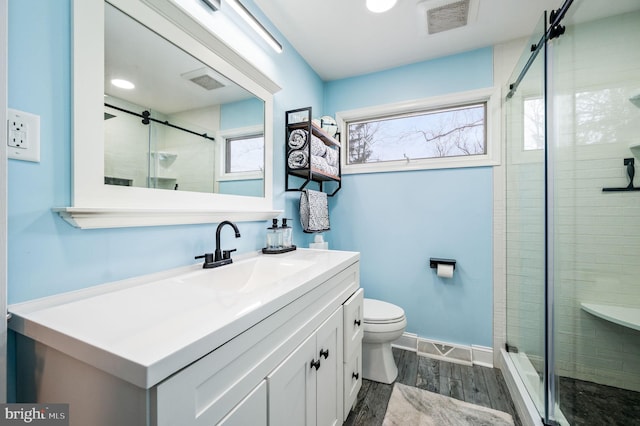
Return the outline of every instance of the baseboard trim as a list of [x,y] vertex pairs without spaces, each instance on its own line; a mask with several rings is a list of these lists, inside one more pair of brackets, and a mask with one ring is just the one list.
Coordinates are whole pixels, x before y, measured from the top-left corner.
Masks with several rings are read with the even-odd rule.
[[486,367],[493,368],[493,349],[489,347],[480,346],[476,345],[471,345],[472,357],[473,364]]
[[401,349],[416,352],[420,356],[428,357],[445,361],[468,365],[476,365],[488,367],[493,367],[493,348],[475,345],[468,346],[436,341],[419,337],[415,334],[406,332],[399,338],[392,343],[392,346]]
[[405,350],[417,352],[417,344],[418,338],[417,334],[409,333],[404,332],[403,335],[396,340],[392,342],[392,346]]

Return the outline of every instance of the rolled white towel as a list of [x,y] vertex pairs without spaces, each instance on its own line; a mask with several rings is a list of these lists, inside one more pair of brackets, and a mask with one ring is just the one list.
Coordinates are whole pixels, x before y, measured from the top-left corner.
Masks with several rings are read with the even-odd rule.
[[324,156],[327,150],[327,146],[320,139],[315,136],[312,135],[311,140],[311,155],[314,156],[320,156],[320,157]]
[[327,148],[324,158],[325,157],[329,166],[335,167],[337,168],[339,161],[339,156],[338,151],[337,149]]
[[308,167],[309,163],[308,153],[304,150],[292,150],[288,155],[288,160],[287,158],[289,168],[294,169],[299,169]]
[[320,156],[312,155],[311,158],[311,166],[323,172],[328,173],[329,171],[329,166],[325,158]]
[[299,149],[303,147],[306,143],[308,138],[308,132],[302,129],[297,129],[292,131],[289,138],[288,144],[291,149]]

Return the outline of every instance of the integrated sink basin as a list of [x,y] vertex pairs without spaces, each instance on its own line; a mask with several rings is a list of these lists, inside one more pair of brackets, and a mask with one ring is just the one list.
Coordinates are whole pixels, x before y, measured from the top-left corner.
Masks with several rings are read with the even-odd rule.
[[238,261],[228,265],[209,270],[202,269],[174,278],[176,282],[186,285],[191,285],[211,287],[220,290],[227,290],[242,293],[252,292],[260,288],[268,288],[297,273],[312,266],[314,262],[310,260],[306,260],[293,257],[267,256],[265,255]]
[[199,264],[111,283],[9,306],[12,317],[9,326],[12,330],[140,387],[147,389],[229,341],[322,284],[339,272],[359,261],[359,253],[338,251],[299,249],[289,253],[274,255],[254,254],[237,257],[232,264],[206,270]]

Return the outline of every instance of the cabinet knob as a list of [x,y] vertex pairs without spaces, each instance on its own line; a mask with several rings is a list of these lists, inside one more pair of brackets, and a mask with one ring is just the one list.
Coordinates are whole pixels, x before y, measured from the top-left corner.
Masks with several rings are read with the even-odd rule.
[[352,373],[352,377],[356,380],[360,379],[359,378],[359,373],[354,373],[356,372]]
[[317,360],[312,360],[310,364],[310,368],[315,368],[317,371],[320,367],[320,361],[319,359]]
[[360,326],[361,325],[361,321],[357,319],[354,321],[354,323],[356,326]]
[[329,356],[329,351],[328,349],[324,350],[321,349],[320,352],[320,357],[324,357],[326,360]]

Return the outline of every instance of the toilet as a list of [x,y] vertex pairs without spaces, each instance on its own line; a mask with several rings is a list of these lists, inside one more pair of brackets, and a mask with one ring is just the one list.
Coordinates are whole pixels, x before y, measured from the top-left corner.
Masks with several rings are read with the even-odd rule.
[[402,335],[407,325],[404,309],[390,303],[374,299],[365,298],[363,309],[364,332],[363,336],[362,361],[362,375],[364,379],[389,384],[396,379],[398,372],[391,349],[391,343]]

